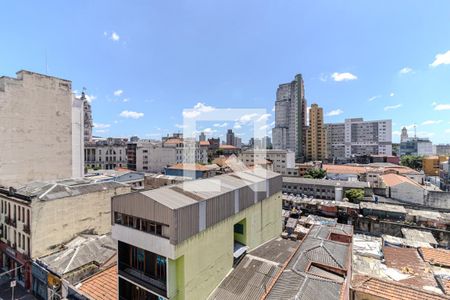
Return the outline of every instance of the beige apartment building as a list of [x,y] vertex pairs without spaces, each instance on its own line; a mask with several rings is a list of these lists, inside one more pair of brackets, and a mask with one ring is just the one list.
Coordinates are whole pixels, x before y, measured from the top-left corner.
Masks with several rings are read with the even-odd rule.
[[2,76],[0,79],[0,185],[17,187],[35,180],[51,180],[83,176],[83,100],[76,98],[72,92],[71,81],[22,70],[17,73],[17,78]]
[[51,253],[56,250],[59,245],[69,241],[81,233],[105,234],[111,231],[111,197],[131,192],[130,187],[121,183],[111,182],[93,183],[87,180],[81,179],[75,180],[69,179],[55,182],[34,182],[17,189],[8,189],[0,188],[0,267],[6,270],[14,270],[10,273],[16,277],[19,283],[27,288],[30,288],[31,264],[31,259],[35,259]]
[[316,104],[312,104],[309,115],[309,126],[307,130],[307,136],[306,157],[307,161],[322,161],[327,158],[326,151],[327,147],[326,142],[326,131],[324,126],[323,109]]

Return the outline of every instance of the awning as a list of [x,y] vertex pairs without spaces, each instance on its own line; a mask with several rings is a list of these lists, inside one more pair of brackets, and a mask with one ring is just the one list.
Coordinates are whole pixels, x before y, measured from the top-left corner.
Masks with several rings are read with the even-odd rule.
[[234,252],[233,254],[234,258],[238,258],[239,257],[245,253],[246,253],[249,248],[249,247],[242,244],[238,242],[234,242]]

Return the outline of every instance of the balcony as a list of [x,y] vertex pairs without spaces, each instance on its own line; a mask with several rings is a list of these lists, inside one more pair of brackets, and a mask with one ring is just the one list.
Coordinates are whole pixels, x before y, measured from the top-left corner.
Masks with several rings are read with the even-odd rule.
[[6,218],[5,216],[5,223],[8,225],[15,227],[17,227],[17,223],[16,220],[13,219],[7,216]]
[[166,283],[155,279],[146,274],[142,271],[134,268],[125,263],[119,262],[118,264],[119,268],[118,272],[120,276],[121,276],[146,288],[156,293],[165,297],[167,296],[167,290]]
[[25,224],[23,226],[23,232],[28,233],[26,234],[30,234],[31,233],[30,228],[30,226]]

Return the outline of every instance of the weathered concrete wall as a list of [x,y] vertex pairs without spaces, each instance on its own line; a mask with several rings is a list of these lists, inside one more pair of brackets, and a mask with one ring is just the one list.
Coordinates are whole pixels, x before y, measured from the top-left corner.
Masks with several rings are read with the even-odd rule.
[[426,197],[425,198],[424,205],[431,207],[445,209],[450,209],[450,192],[429,191]]
[[61,79],[20,70],[16,79],[4,77],[0,78],[0,185],[11,186],[21,185],[31,181],[40,180],[52,180],[62,178],[72,177],[72,97],[71,82]]
[[51,253],[53,247],[70,240],[78,234],[89,230],[98,234],[103,234],[111,232],[111,197],[130,192],[130,187],[125,186],[112,189],[77,196],[45,201],[33,200],[31,205],[32,209],[31,218],[31,257],[36,258]]
[[424,204],[424,197],[425,197],[423,188],[410,184],[406,183],[402,183],[402,184],[397,185],[390,188],[390,193],[391,198],[406,202],[422,205]]

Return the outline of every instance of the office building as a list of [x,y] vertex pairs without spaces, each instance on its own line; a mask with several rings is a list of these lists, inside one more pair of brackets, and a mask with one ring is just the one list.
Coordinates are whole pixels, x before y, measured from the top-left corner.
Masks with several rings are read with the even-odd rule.
[[326,135],[324,124],[323,113],[323,109],[316,104],[312,104],[309,113],[309,126],[307,130],[306,157],[306,161],[321,161],[326,159],[326,147],[327,143],[325,133]]
[[227,145],[231,145],[234,146],[235,144],[235,135],[233,131],[231,130],[233,129],[228,129],[226,135],[226,143]]
[[344,123],[334,123],[326,124],[327,148],[327,156],[330,161],[346,161],[355,156],[378,154],[392,156],[392,120],[365,121],[361,118],[354,118],[352,119],[346,119]]
[[434,151],[436,155],[450,155],[450,144],[437,144],[439,145],[435,145],[435,151]]
[[[179,185],[114,197],[112,201],[112,209],[114,213],[112,235],[118,242],[118,282],[120,299],[205,299],[232,269],[235,261],[239,260],[245,253],[278,236],[281,232],[281,176],[275,173],[256,170],[217,176],[212,178],[186,182]],[[256,190],[251,188],[258,186]]]
[[433,155],[433,146],[431,141],[427,138],[426,138],[412,137],[414,138],[409,138],[405,140],[406,141],[400,143],[400,156],[406,155],[410,155],[429,156]]
[[0,77],[0,126],[1,130],[0,139],[0,185],[17,187],[36,180],[51,180],[63,178],[83,176],[83,141],[83,100],[75,97],[72,92],[72,85],[71,81],[22,70],[17,73],[17,79],[4,76]]
[[204,132],[201,132],[199,136],[199,141],[206,141],[206,136]]
[[307,112],[303,78],[301,74],[297,74],[292,82],[279,85],[276,95],[275,110],[275,126],[272,130],[273,149],[278,149],[289,150],[296,153],[296,160],[303,160],[305,155],[306,132]]

